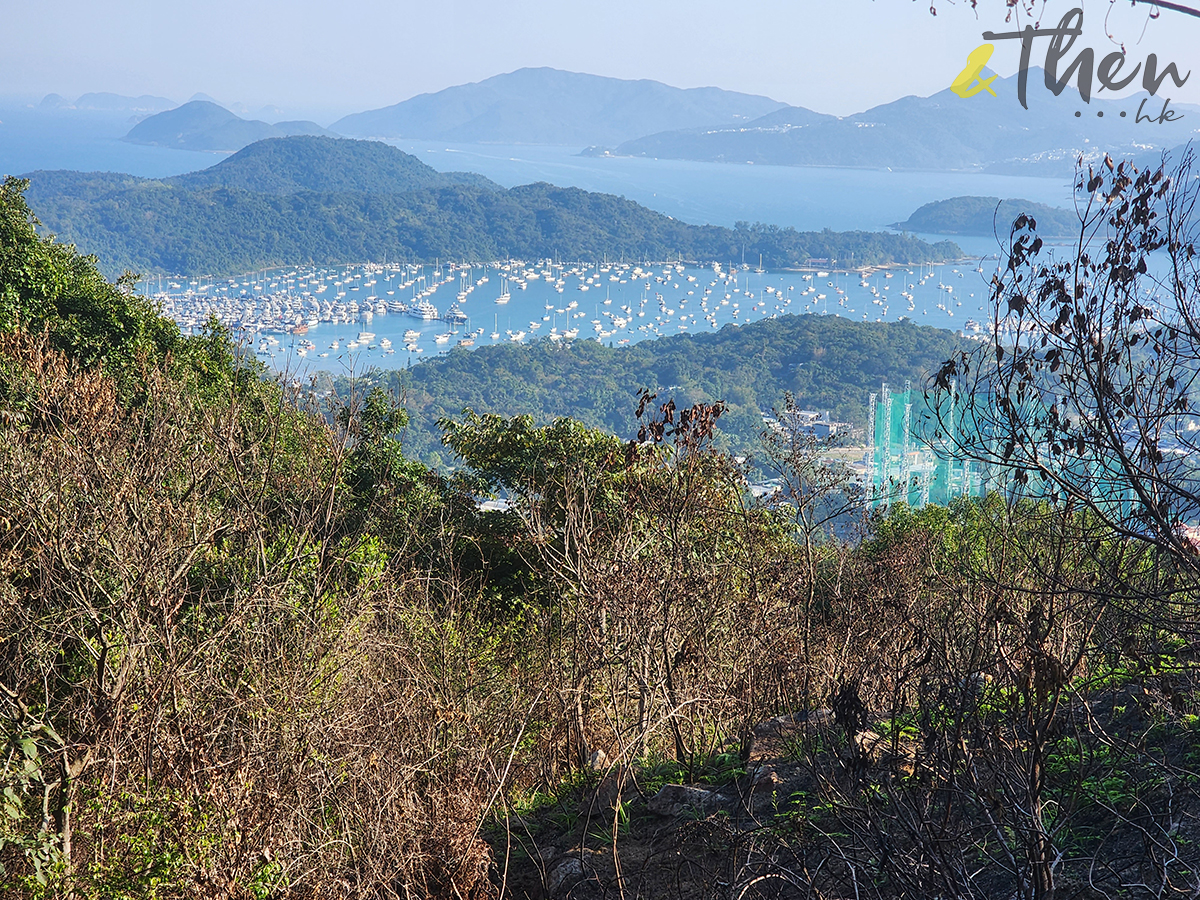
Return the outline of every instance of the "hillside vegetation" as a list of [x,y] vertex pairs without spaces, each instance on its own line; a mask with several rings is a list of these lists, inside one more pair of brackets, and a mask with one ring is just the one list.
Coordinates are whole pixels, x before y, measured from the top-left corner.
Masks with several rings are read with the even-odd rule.
[[[110,272],[235,274],[270,265],[305,263],[324,265],[368,260],[431,261],[438,257],[485,261],[506,258],[731,260],[761,254],[766,266],[794,267],[812,258],[834,258],[861,265],[939,261],[960,256],[962,251],[949,241],[931,245],[910,237],[880,232],[806,232],[761,225],[739,225],[736,229],[689,225],[619,197],[538,183],[505,190],[474,186],[475,179],[439,174],[398,150],[375,143],[294,138],[263,142],[204,172],[161,181],[97,173],[37,172],[30,175],[29,201],[48,229],[103,259]],[[374,183],[371,193],[360,189]]]
[[[590,340],[558,345],[549,341],[455,350],[405,370],[373,373],[367,380],[402,398],[410,418],[404,441],[410,455],[435,465],[449,461],[441,444],[440,418],[457,416],[465,409],[505,416],[528,414],[544,424],[565,416],[628,440],[637,433],[637,393],[642,388],[673,398],[682,406],[723,401],[727,408],[718,425],[717,445],[735,454],[761,458],[762,413],[784,408],[789,393],[798,407],[831,412],[835,419],[865,428],[869,393],[886,380],[899,387],[907,378],[918,386],[963,344],[952,332],[911,324],[856,323],[836,316],[785,316],[739,327],[730,325],[713,334],[673,336],[615,349]],[[343,377],[336,382],[341,393],[348,392],[349,383]]]
[[449,185],[469,185],[500,190],[500,186],[480,174],[461,172],[440,173],[411,155],[382,142],[356,141],[319,136],[295,136],[257,141],[212,167],[162,180],[172,186],[193,190],[217,187],[233,188],[255,193],[283,194],[307,191],[344,193],[388,194]]
[[[1200,486],[1185,457],[1160,450],[1153,427],[1125,430],[1077,409],[1129,409],[1153,425],[1195,410],[1178,376],[1196,362],[1200,332],[1147,330],[1143,293],[1156,181],[1118,171],[1090,186],[1116,235],[1084,272],[1113,304],[1065,291],[1032,230],[1019,235],[1000,299],[1048,323],[1015,345],[950,351],[944,332],[801,317],[616,352],[592,345],[454,354],[406,377],[447,395],[472,360],[489,370],[470,390],[513,391],[534,373],[533,403],[572,393],[608,417],[614,371],[678,382],[636,397],[634,440],[571,419],[461,411],[439,422],[451,475],[429,470],[402,443],[409,414],[382,386],[358,383],[329,398],[272,381],[216,327],[189,339],[73,248],[40,234],[16,178],[0,187],[0,895],[25,900],[309,900],[350,897],[395,900],[749,900],[1117,897],[1144,900],[1200,894],[1200,556],[1166,496],[1195,499]],[[793,387],[814,401],[831,385],[910,367],[943,346],[951,353],[929,387],[961,397],[987,431],[960,417],[953,438],[1020,484],[1030,469],[1073,488],[1063,496],[958,498],[948,507],[874,509],[830,445],[794,429],[771,433],[759,451],[779,489],[755,499],[740,464],[715,446],[754,378]],[[1173,239],[1168,249],[1194,286],[1200,279],[1192,243]],[[1102,475],[1103,497],[1087,492],[1095,471],[1133,440],[1143,443]],[[727,388],[709,368],[737,356],[745,368]],[[1144,366],[1124,352],[1138,338],[1156,363]],[[1048,377],[1059,389],[1037,409]]]
[[996,236],[1005,241],[1014,221],[1023,214],[1034,218],[1039,234],[1045,237],[1079,237],[1081,221],[1073,211],[1026,200],[963,196],[925,204],[913,213],[905,222],[897,223],[890,227],[926,234]]

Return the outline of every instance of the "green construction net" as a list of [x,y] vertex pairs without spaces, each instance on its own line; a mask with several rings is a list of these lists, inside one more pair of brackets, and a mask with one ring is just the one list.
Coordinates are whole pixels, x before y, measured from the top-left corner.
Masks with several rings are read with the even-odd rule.
[[[996,490],[1010,499],[1055,500],[1062,491],[1027,469],[1021,478],[1013,478],[1013,467],[996,464],[995,447],[965,429],[981,427],[970,415],[953,382],[934,422],[921,393],[914,394],[908,382],[901,391],[892,391],[885,381],[878,393],[871,393],[869,407],[874,413],[867,427],[866,487],[869,505],[878,508],[902,502],[916,509],[931,504],[946,506],[961,496],[979,497]],[[1136,514],[1137,503],[1118,461],[1099,452],[1067,461],[1055,457],[1058,472],[1075,489],[1101,500],[1107,516],[1126,521]],[[962,445],[975,447],[979,459],[968,459],[955,450]]]
[[874,412],[867,431],[868,447],[866,481],[871,506],[882,506],[903,502],[917,509],[928,504],[946,505],[958,496],[980,496],[987,491],[987,478],[982,466],[969,460],[955,459],[949,448],[953,445],[953,429],[960,427],[957,395],[952,392],[948,416],[944,412],[942,426],[950,433],[936,434],[917,408],[922,400],[921,396],[914,397],[910,384],[906,383],[902,391],[892,391],[885,381],[878,393],[871,393],[869,408]]

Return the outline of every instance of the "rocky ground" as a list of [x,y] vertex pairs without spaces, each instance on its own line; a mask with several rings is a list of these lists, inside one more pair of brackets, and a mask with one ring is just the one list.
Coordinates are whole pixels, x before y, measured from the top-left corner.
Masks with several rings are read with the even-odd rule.
[[779,885],[762,883],[764,865],[777,866],[782,851],[791,865],[797,862],[789,840],[802,825],[802,813],[812,789],[810,770],[793,752],[805,729],[832,728],[827,710],[803,720],[785,716],[758,726],[749,760],[742,765],[739,759],[723,770],[708,771],[695,783],[662,783],[658,774],[618,765],[602,765],[586,782],[553,801],[522,816],[510,817],[507,829],[500,829],[491,837],[506,889],[512,897],[556,900],[610,897],[676,897],[680,898],[780,896]]
[[[936,839],[917,853],[908,838],[931,830],[904,833],[904,818],[920,807],[937,819],[945,808],[929,801],[926,760],[919,744],[866,729],[849,741],[827,709],[806,715],[781,717],[758,725],[748,760],[731,753],[689,779],[667,765],[642,770],[603,761],[571,787],[515,813],[488,835],[498,864],[494,876],[508,897],[536,900],[598,900],[602,898],[669,900],[758,900],[809,897],[861,898],[860,885],[872,896],[945,896],[933,886],[946,872],[927,874],[930,893],[923,893],[923,866],[940,852]],[[1054,827],[1056,898],[1200,896],[1200,719],[1192,713],[1192,686],[1159,677],[1114,685],[1063,712],[1048,766],[1048,822]],[[979,788],[973,799],[952,807],[967,818],[947,824],[945,857],[968,865],[966,896],[1013,897],[1016,873],[1023,870],[1019,816],[1006,820],[1004,807],[1016,801],[998,795],[990,812]],[[872,854],[889,847],[908,856],[905,864],[889,868]],[[985,836],[992,818],[1000,825]]]

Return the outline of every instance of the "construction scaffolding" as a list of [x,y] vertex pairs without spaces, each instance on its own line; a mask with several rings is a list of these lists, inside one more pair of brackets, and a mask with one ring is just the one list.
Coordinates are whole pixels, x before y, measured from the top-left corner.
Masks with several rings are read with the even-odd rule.
[[[906,382],[903,391],[893,392],[885,381],[879,393],[870,393],[864,485],[870,508],[883,508],[902,502],[916,509],[931,504],[946,506],[959,497],[982,497],[990,491],[998,491],[1011,502],[1019,499],[1056,501],[1056,492],[1033,472],[1025,472],[1023,479],[1010,478],[1011,472],[1005,466],[964,459],[954,452],[959,437],[974,438],[966,442],[978,446],[991,445],[985,456],[996,459],[994,439],[967,434],[965,429],[978,427],[980,423],[969,418],[955,382],[951,380],[947,407],[942,408],[936,432],[927,416],[915,421],[911,384]],[[1137,501],[1117,460],[1098,455],[1058,464],[1070,467],[1069,482],[1091,497],[1114,519],[1130,521],[1137,509]]]
[[986,492],[988,481],[977,464],[956,458],[948,451],[954,442],[954,431],[960,427],[960,411],[956,388],[952,383],[949,414],[943,424],[950,432],[940,438],[915,421],[911,382],[906,382],[902,391],[893,392],[885,381],[879,393],[870,393],[865,482],[869,504],[873,507],[889,506],[902,502],[917,509],[929,504],[946,505],[959,496],[981,496]]

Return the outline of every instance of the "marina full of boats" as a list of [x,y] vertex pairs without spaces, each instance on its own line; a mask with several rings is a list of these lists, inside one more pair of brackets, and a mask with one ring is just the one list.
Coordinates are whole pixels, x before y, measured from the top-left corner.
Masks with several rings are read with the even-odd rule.
[[709,265],[608,263],[570,264],[510,260],[483,264],[367,264],[339,267],[282,267],[231,278],[152,278],[139,284],[185,332],[196,333],[214,318],[275,369],[293,371],[308,369],[357,370],[370,366],[403,367],[427,354],[511,342],[594,339],[617,346],[674,334],[703,332],[787,314],[837,315],[860,321],[911,321],[984,337],[992,326],[986,315],[989,281],[995,261],[878,269],[778,271],[720,261]]

